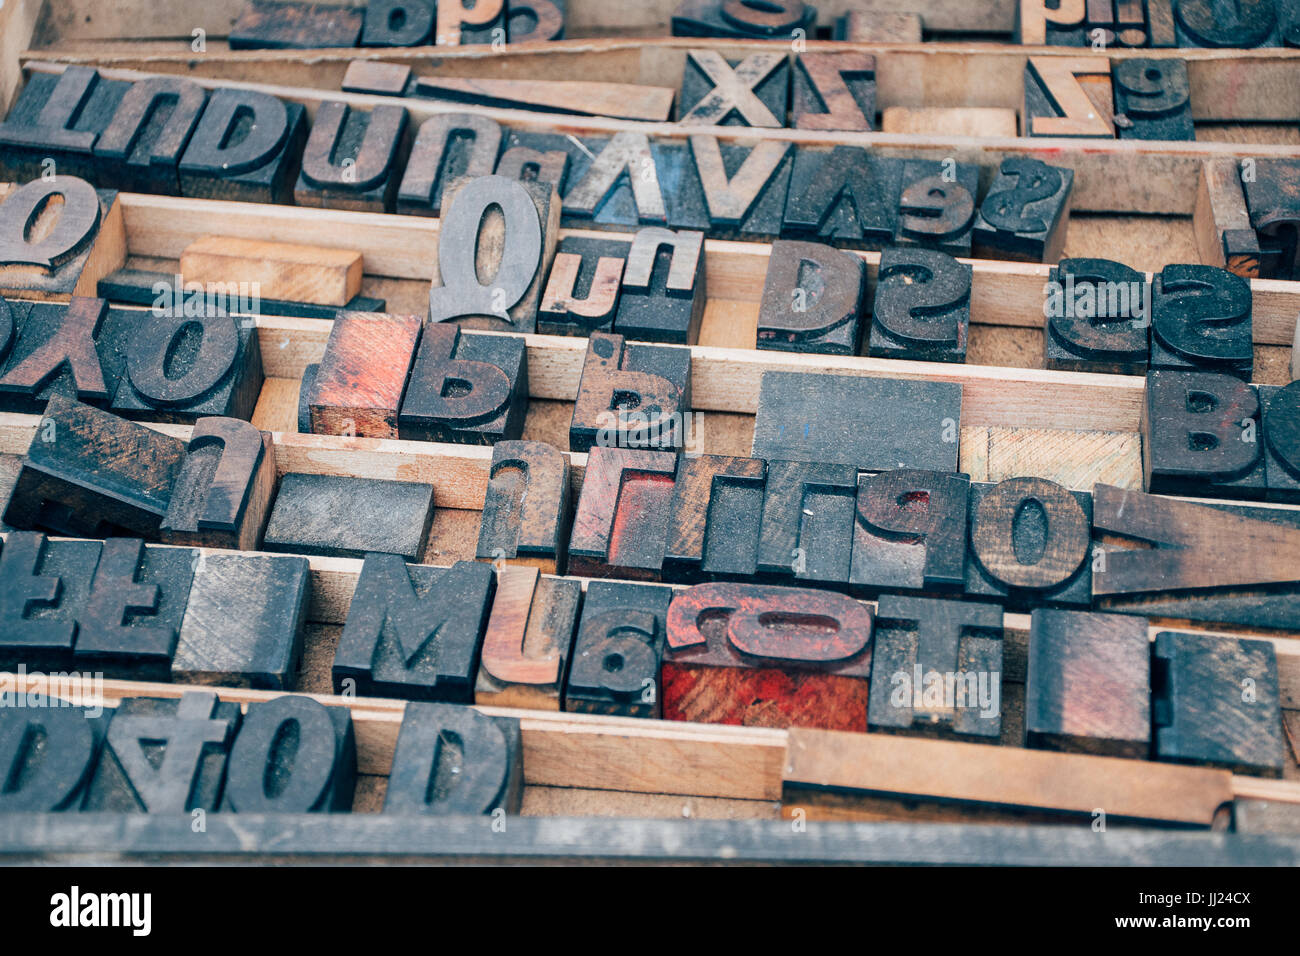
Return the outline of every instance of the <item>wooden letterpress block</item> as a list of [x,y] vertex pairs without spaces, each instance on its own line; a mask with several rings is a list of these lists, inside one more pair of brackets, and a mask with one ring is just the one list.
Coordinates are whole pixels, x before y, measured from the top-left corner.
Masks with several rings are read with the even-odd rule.
[[794,163],[794,148],[792,144],[769,140],[750,145],[719,142],[716,137],[698,134],[689,137],[695,177],[699,183],[710,237],[768,240],[780,235],[790,178]]
[[601,581],[589,583],[575,640],[565,694],[564,711],[658,718],[661,713],[660,669],[664,645],[667,616],[674,591],[664,586]]
[[[1115,41],[1118,45],[1128,47],[1144,47],[1149,44],[1150,38],[1146,15],[1146,0],[1115,0],[1115,26],[1116,34]],[[1153,6],[1158,5],[1153,1]],[[1153,13],[1153,19],[1157,16]]]
[[406,90],[407,95],[471,106],[524,110],[555,114],[571,114],[660,123],[669,121],[676,92],[673,88],[620,83],[574,80],[540,80],[415,76]]
[[1064,259],[1050,272],[1045,341],[1045,366],[1050,369],[1119,374],[1142,374],[1146,372],[1150,350],[1149,337],[1151,291],[1145,275],[1120,263],[1103,259]]
[[407,564],[392,554],[368,554],[365,560],[333,662],[333,681],[336,692],[407,699],[472,703],[485,629],[496,588],[496,578],[490,565],[460,560],[447,570]]
[[310,598],[309,561],[299,557],[247,554],[207,554],[196,568],[172,666],[172,679],[177,682],[287,690],[296,678],[303,645],[303,630]]
[[11,671],[21,664],[30,670],[65,670],[71,665],[78,619],[84,614],[92,580],[101,550],[101,543],[92,541],[49,541],[40,533],[13,532],[9,534],[0,551],[0,669]]
[[856,248],[879,249],[894,242],[899,219],[899,205],[902,188],[903,162],[870,154],[860,147],[837,146],[830,150],[799,146],[797,150],[785,207],[783,235],[789,238],[827,241],[835,245]]
[[643,451],[617,447],[593,447],[590,454],[574,518],[569,547],[568,573],[579,576],[660,579],[666,552],[669,514],[674,492],[677,457],[669,452]]
[[356,59],[349,63],[341,83],[341,89],[345,92],[362,93],[371,95],[400,97],[413,95],[414,84],[411,66]]
[[657,178],[662,186],[666,209],[668,227],[675,230],[690,230],[702,232],[708,230],[710,222],[707,199],[699,175],[693,149],[688,140],[656,137],[651,152]]
[[1293,382],[1286,387],[1257,386],[1262,410],[1266,483],[1266,497],[1269,501],[1300,503],[1300,382]]
[[110,122],[103,130],[94,145],[95,181],[103,187],[126,191],[180,195],[179,166],[183,153],[207,103],[208,93],[195,82],[177,77],[157,76],[132,83],[123,96]]
[[857,482],[856,471],[852,466],[775,460],[768,460],[758,555],[758,570],[761,575],[779,581],[797,580],[844,584],[849,580],[854,529]]
[[407,131],[408,115],[404,107],[376,106],[370,112],[354,111],[345,103],[329,101],[319,105],[303,154],[301,171],[294,190],[294,200],[297,205],[371,212],[393,212],[398,184],[398,155]]
[[1019,477],[993,484],[977,482],[970,485],[969,518],[971,559],[966,565],[966,592],[973,595],[996,597],[1015,607],[1064,606],[1090,607],[1092,590],[1091,534],[1092,494],[1085,492],[1073,492],[1047,479]]
[[1282,45],[1293,48],[1300,47],[1300,3],[1295,0],[1276,0],[1278,23],[1278,37]]
[[242,813],[280,813],[345,812],[351,809],[356,779],[356,745],[350,710],[342,706],[326,706],[306,696],[286,695],[266,701],[250,703],[230,751],[222,805],[224,811]]
[[50,398],[42,423],[27,453],[3,519],[5,523],[18,528],[44,527],[61,535],[91,537],[120,533],[156,540],[170,504],[171,492],[181,469],[185,448],[182,441],[57,395]]
[[704,233],[691,231],[675,232],[658,226],[638,230],[629,250],[614,327],[616,333],[634,340],[689,345],[697,341],[706,301],[705,287]]
[[277,478],[275,448],[270,434],[258,430],[248,423],[228,418],[206,418],[197,420],[172,491],[168,510],[160,529],[164,543],[248,551],[256,549],[268,516]]
[[552,575],[563,570],[570,516],[569,457],[546,443],[531,441],[503,441],[494,445],[490,475],[481,521],[476,557],[481,560],[530,565]]
[[1039,46],[1047,45],[1082,46],[1084,42],[1085,0],[1037,0],[1017,0],[1015,34],[1016,41],[1022,44]]
[[[511,815],[520,812],[524,782],[523,749],[519,721],[515,718],[489,717],[472,708],[436,703],[414,702],[405,706],[382,811],[386,814],[485,815],[501,810]],[[450,740],[456,743],[455,748],[447,745]]]
[[308,134],[304,108],[300,104],[284,101],[264,92],[221,88],[213,92],[179,164],[181,192],[187,197],[251,202],[291,203],[295,172]]
[[242,718],[239,703],[218,701],[215,692],[188,692],[178,699],[130,698],[121,701],[109,723],[105,745],[92,779],[83,810],[122,813],[188,814],[194,810],[216,811],[220,803],[230,745]]
[[146,547],[140,539],[113,538],[105,540],[84,610],[79,616],[74,662],[79,670],[102,673],[111,679],[168,681],[199,554],[186,548]]
[[898,470],[859,478],[849,584],[855,593],[878,593],[882,591],[961,591],[966,573],[967,500],[970,483],[968,476],[908,470]]
[[120,228],[120,213],[116,206],[116,191],[95,190],[88,182],[69,176],[61,176],[51,180],[37,179],[9,193],[0,204],[0,295],[46,300],[66,301],[71,295],[91,296],[102,273],[112,267],[111,254],[100,254],[98,240],[103,229]]
[[1115,105],[1114,121],[1119,139],[1175,141],[1195,141],[1195,135],[1190,100],[1190,89],[1186,62],[1178,59],[1127,59],[1114,61],[1113,70]]
[[1230,505],[1204,505],[1100,485],[1094,488],[1094,541],[1093,590],[1095,607],[1167,619],[1285,630],[1300,627],[1300,518],[1294,510]]
[[564,38],[565,24],[568,0],[507,0],[507,31],[510,44],[556,40]]
[[544,133],[513,129],[508,131],[496,169],[496,174],[519,180],[552,182],[561,196],[567,196],[568,186],[581,180],[585,175],[594,157],[586,152],[590,147],[577,138],[558,133]]
[[1260,245],[1250,218],[1237,160],[1203,160],[1201,167],[1193,224],[1202,263],[1227,270],[1248,279],[1260,277]]
[[217,236],[208,236],[191,243],[183,252],[179,261],[184,280],[209,285],[238,282],[252,286],[271,300],[292,301],[343,307],[360,294],[363,277],[363,256],[355,250],[333,249],[317,246]]
[[[110,302],[169,310],[174,315],[197,315],[220,310],[240,316],[242,322],[255,315],[334,320],[343,312],[386,312],[386,300],[357,294],[341,305],[267,298],[256,292],[263,287],[260,276],[276,272],[265,286],[294,285],[294,294],[333,298],[355,260],[359,271],[361,253],[310,246],[229,239],[220,240],[248,250],[248,256],[198,255],[197,249],[209,246],[207,238],[192,243],[181,258],[201,260],[201,267],[212,270],[206,282],[178,280],[175,274],[135,269],[117,269],[98,281],[97,294]],[[259,275],[255,282],[233,280],[231,275]],[[161,294],[155,290],[161,282],[167,288]],[[139,313],[131,313],[131,329]]]
[[231,49],[291,49],[344,48],[357,46],[361,35],[364,11],[355,7],[327,4],[251,0],[230,30],[229,41]]
[[360,45],[367,47],[407,47],[428,45],[432,39],[435,26],[435,0],[369,0],[365,8]]
[[1150,493],[1213,497],[1264,498],[1266,484],[1263,444],[1259,435],[1260,407],[1256,390],[1233,376],[1213,372],[1157,371],[1149,372],[1142,419],[1144,486]]
[[69,176],[95,180],[97,174],[93,153],[96,141],[107,126],[130,83],[104,80],[94,68],[70,65],[60,74],[32,73],[6,119],[0,125],[0,179],[18,183],[40,178]]
[[1155,740],[1154,752],[1157,760],[1218,766],[1242,773],[1281,777],[1284,759],[1277,663],[1274,647],[1268,642],[1189,633],[1161,632],[1155,639],[1152,662],[1152,716]]
[[1212,0],[1174,0],[1174,19],[1178,46],[1240,49],[1276,45],[1276,12],[1272,0],[1243,0],[1225,9]]
[[866,732],[872,649],[872,613],[869,608],[842,595],[821,591],[753,585],[716,583],[700,585],[677,593],[670,607],[661,675],[664,719],[781,728],[795,726]]
[[[849,464],[863,471],[881,471],[904,468],[956,473],[960,427],[962,387],[956,384],[790,372],[766,371],[762,375],[752,454],[756,458]],[[880,409],[891,410],[882,417]]]
[[445,192],[449,185],[460,178],[492,175],[496,166],[502,138],[502,129],[494,120],[474,114],[444,113],[426,119],[420,126],[404,170],[397,196],[397,212],[432,217],[440,216]]
[[870,131],[875,128],[876,100],[875,57],[869,54],[853,52],[795,54],[792,85],[791,120],[794,128],[814,130]]
[[1079,138],[1114,138],[1113,97],[1109,58],[1093,56],[1065,57],[1036,57],[1030,56],[1025,71],[1022,123],[1024,135]]
[[1011,157],[1003,160],[996,178],[977,215],[972,240],[973,251],[977,256],[1007,260],[1038,262],[1057,262],[1064,251],[1068,226],[1070,197],[1074,179],[1074,170],[1050,166],[1038,160],[1025,157]]
[[835,23],[833,39],[858,43],[921,43],[923,38],[922,22],[919,15],[910,13],[888,13],[859,10],[850,10],[839,17]]
[[1085,0],[1085,27],[1087,31],[1087,37],[1093,47],[1105,49],[1116,44],[1116,30],[1117,26],[1115,0]]
[[678,465],[675,484],[670,503],[663,574],[666,579],[688,581],[737,577],[750,578],[757,572],[757,567],[766,464],[762,460],[709,455],[683,457]]
[[1155,48],[1167,48],[1180,46],[1174,21],[1173,5],[1176,0],[1146,0],[1148,23],[1148,46]]
[[918,247],[887,248],[882,255],[875,288],[868,352],[871,356],[925,361],[965,363],[970,323],[970,299],[973,275],[973,267],[958,261],[946,253]]
[[443,0],[436,0],[436,15],[435,43],[439,45],[467,45],[506,42],[506,0]]
[[1203,265],[1168,265],[1155,278],[1152,294],[1151,368],[1228,372],[1249,382],[1253,367],[1252,291],[1248,281],[1225,270]]
[[621,284],[630,244],[622,241],[570,236],[560,240],[540,304],[537,319],[537,332],[541,334],[587,336],[594,331],[612,332],[618,308]]
[[1253,176],[1245,182],[1245,192],[1252,227],[1256,230],[1260,247],[1260,277],[1300,281],[1300,244],[1297,239],[1300,229],[1300,160],[1266,159],[1257,161]]
[[811,35],[815,27],[816,9],[801,0],[774,0],[760,4],[747,3],[742,0],[682,0],[672,16],[672,32],[674,36],[725,37],[748,39],[789,39],[796,30],[802,30],[805,37]]
[[[26,414],[40,414],[54,394],[106,408],[120,385],[126,365],[126,346],[139,322],[140,313],[108,308],[103,299],[73,297],[67,305],[1,300],[0,305],[0,410]],[[11,344],[6,350],[6,337]]]
[[215,313],[200,316],[148,315],[140,319],[126,347],[126,374],[122,378],[111,408],[120,415],[157,421],[188,422],[211,416],[251,419],[264,381],[259,338],[252,323],[240,322],[228,315]]
[[822,244],[788,240],[776,240],[769,257],[757,329],[757,349],[852,355],[857,354],[861,333],[860,309],[866,281],[865,263],[860,257]]
[[434,488],[430,484],[339,476],[292,473],[283,476],[264,535],[263,549],[267,551],[360,558],[371,552],[385,552],[418,562],[424,553],[434,511]]
[[474,444],[492,444],[521,437],[528,404],[527,352],[521,337],[462,333],[455,325],[430,323],[424,331],[399,416],[399,435],[402,439]]
[[1150,644],[1146,620],[1137,616],[1042,609],[1032,611],[1025,696],[1025,746],[1041,749],[1147,759],[1151,742]]
[[904,161],[901,177],[902,190],[900,195],[898,223],[895,241],[898,245],[916,245],[938,250],[954,256],[970,257],[979,183],[979,168],[969,164],[957,164],[954,171],[941,162],[926,160]]
[[1016,110],[992,107],[894,107],[886,107],[882,112],[881,132],[928,136],[967,136],[983,138],[1015,138],[1018,134],[1018,118]]
[[688,125],[713,126],[784,127],[787,108],[790,78],[788,57],[784,52],[754,53],[741,60],[727,60],[714,49],[688,50],[678,100],[678,122]]
[[377,438],[397,438],[399,431],[399,411],[421,334],[422,322],[418,316],[356,313],[344,312],[334,321],[322,360],[310,385],[304,377],[302,392],[310,410],[310,430],[315,433]]
[[0,709],[0,777],[7,783],[0,793],[0,813],[27,812],[43,813],[80,810],[90,780],[99,758],[110,714],[98,713],[88,709],[65,707],[25,707],[9,696],[8,705]]
[[[535,331],[544,278],[551,265],[558,239],[560,204],[553,183],[515,181],[495,175],[456,181],[444,194],[446,209],[441,220],[438,251],[439,274],[431,285],[429,323],[454,322],[463,328],[528,333]],[[492,276],[486,285],[480,276]]]
[[300,382],[297,412],[297,432],[303,434],[312,434],[310,399],[319,370],[319,362],[305,366]]
[[475,687],[475,702],[483,705],[560,711],[564,677],[583,593],[580,580],[539,576],[538,569],[508,566],[499,571],[497,591],[482,648],[481,660]]
[[868,721],[871,732],[916,732],[937,736],[996,740],[1001,734],[1002,609],[992,604],[882,595],[877,608]]
[[677,449],[685,442],[683,416],[690,411],[690,353],[689,349],[639,344],[624,345],[623,336],[593,332],[589,339],[569,434],[570,449],[579,452],[589,451],[598,444],[613,447]]
[[583,171],[571,170],[568,178],[569,186],[563,200],[564,217],[583,227],[626,230],[641,225],[668,225],[668,215],[666,202],[650,141],[644,133],[624,132],[607,139],[589,139],[583,142],[588,152],[595,156]]

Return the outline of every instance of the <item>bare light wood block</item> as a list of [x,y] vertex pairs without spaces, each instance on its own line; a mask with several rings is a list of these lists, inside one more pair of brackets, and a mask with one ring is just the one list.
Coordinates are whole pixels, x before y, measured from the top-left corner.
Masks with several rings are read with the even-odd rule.
[[186,282],[217,283],[255,283],[260,298],[336,306],[344,306],[360,293],[363,274],[363,256],[358,251],[217,236],[206,236],[190,244],[180,257],[181,272]]

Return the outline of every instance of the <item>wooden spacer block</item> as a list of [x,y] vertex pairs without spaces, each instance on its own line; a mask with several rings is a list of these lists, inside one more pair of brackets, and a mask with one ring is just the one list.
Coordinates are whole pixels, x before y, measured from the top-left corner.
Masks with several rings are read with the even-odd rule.
[[888,133],[900,133],[918,135],[964,136],[994,138],[1013,138],[1017,136],[1017,114],[1015,110],[989,107],[933,108],[889,107],[882,113],[882,131]]
[[208,236],[191,243],[180,258],[181,272],[187,282],[216,283],[255,283],[260,298],[343,307],[360,293],[363,274],[363,258],[361,252],[258,240],[216,236]]

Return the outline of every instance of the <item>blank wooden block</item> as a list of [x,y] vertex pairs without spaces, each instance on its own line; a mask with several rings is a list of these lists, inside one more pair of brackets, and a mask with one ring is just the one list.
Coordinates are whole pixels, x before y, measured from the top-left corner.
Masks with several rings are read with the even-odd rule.
[[309,382],[305,374],[303,390],[309,413],[310,428],[314,433],[376,438],[397,438],[400,406],[420,338],[422,322],[418,316],[343,312],[334,321],[322,360]]
[[180,267],[186,282],[219,283],[239,282],[256,283],[259,296],[268,299],[326,305],[343,306],[360,293],[363,274],[363,258],[360,252],[296,244],[208,235],[190,244],[181,255]]
[[1018,135],[1017,114],[1014,109],[969,107],[965,108],[926,108],[888,107],[882,113],[882,131],[888,133],[901,133],[917,135],[964,136],[994,138],[1014,138]]
[[430,484],[295,473],[284,476],[264,535],[264,551],[360,558],[371,552],[395,554],[417,562],[424,552],[434,511],[434,488]]

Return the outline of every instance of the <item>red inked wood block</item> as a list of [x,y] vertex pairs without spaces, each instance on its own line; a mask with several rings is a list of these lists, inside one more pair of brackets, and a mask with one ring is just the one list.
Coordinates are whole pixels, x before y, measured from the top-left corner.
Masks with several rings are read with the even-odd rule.
[[653,581],[661,578],[666,546],[670,507],[674,491],[677,458],[674,453],[598,447],[591,451],[575,516],[569,550],[568,572],[574,576],[615,577]]
[[312,432],[322,434],[394,439],[398,437],[398,416],[402,397],[420,337],[422,321],[418,316],[349,312],[341,312],[336,318],[309,398]]
[[814,590],[730,583],[709,583],[678,593],[669,609],[666,647],[660,673],[664,719],[777,728],[797,727],[866,732],[874,617],[869,607],[838,593]]

